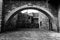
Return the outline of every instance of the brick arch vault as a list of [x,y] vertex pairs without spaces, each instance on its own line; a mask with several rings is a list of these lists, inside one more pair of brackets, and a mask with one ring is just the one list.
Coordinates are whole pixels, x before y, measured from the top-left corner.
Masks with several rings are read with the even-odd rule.
[[17,12],[21,11],[25,9],[35,9],[43,13],[51,20],[52,20],[52,23],[55,18],[51,12],[42,7],[34,5],[32,6],[25,5],[23,6],[18,7],[10,12],[7,16],[6,18],[5,16],[5,24],[7,22],[13,17],[17,14]]

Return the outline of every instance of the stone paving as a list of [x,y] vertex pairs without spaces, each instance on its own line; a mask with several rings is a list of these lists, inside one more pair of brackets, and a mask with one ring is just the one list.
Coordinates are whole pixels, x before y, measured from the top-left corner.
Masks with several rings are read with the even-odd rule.
[[[56,37],[52,34],[57,32],[48,31],[38,30],[28,30],[24,29],[26,30],[15,31],[15,32],[4,33],[0,34],[0,40],[60,40],[60,37]],[[53,36],[52,37],[52,35],[53,35]]]

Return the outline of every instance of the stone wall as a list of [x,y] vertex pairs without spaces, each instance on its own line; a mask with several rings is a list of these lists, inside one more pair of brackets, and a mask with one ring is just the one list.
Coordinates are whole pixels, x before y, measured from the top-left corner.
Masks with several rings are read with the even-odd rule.
[[59,31],[60,29],[60,7],[59,5],[58,12],[58,19]]
[[[28,2],[9,2],[11,3],[7,2],[6,1],[7,4],[5,6],[6,11],[4,12],[6,12],[5,15],[7,18],[9,15],[9,13],[13,10],[17,8],[22,6],[23,5],[28,4]],[[51,12],[52,16],[53,14],[55,18],[57,18],[56,14],[52,8],[50,8],[51,4],[50,6],[47,4],[43,2],[44,3],[40,2],[36,2],[38,3],[33,2],[29,2],[31,3],[35,5],[35,4],[38,5],[39,3],[39,7],[40,6]],[[55,29],[57,22],[52,23],[55,25],[53,25]],[[47,5],[48,5],[48,6],[47,7]],[[55,21],[55,20],[54,19],[54,21]],[[7,16],[7,15],[8,15],[8,16]]]
[[0,32],[1,30],[1,25],[2,17],[1,19],[2,15],[2,2],[0,2]]

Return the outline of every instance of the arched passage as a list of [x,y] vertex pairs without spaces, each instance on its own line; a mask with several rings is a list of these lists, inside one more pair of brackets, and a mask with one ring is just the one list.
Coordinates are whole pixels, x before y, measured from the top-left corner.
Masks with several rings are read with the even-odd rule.
[[54,16],[50,13],[52,12],[50,12],[44,8],[39,6],[33,5],[35,6],[29,6],[25,5],[20,7],[19,7],[11,11],[5,18],[5,22],[9,19],[16,14],[16,12],[26,9],[36,9],[42,12],[44,12],[44,14],[48,16],[53,19],[54,19]]
[[32,6],[34,7],[30,6],[25,6],[27,7],[21,7],[23,8],[19,7],[11,11],[8,15],[8,17],[6,17],[5,22],[7,22],[11,19],[17,14],[19,13],[17,12],[27,9],[34,9],[39,11],[43,13],[51,20],[55,19],[54,18],[54,17],[50,12],[45,9],[41,7]]
[[53,19],[53,17],[51,15],[44,11],[40,9],[31,7],[26,7],[28,8],[25,8],[18,10],[9,17],[7,21],[11,19],[11,18],[17,14],[17,12],[21,11],[25,9],[34,9],[40,11],[45,14],[45,15],[49,17],[49,19]]

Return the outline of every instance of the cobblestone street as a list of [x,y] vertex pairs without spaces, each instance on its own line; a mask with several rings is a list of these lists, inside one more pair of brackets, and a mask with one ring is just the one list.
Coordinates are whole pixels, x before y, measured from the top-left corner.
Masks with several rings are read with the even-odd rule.
[[[58,33],[50,31],[46,31],[37,29],[31,29],[27,30],[29,29],[23,29],[25,30],[17,31],[13,32],[5,33],[0,34],[0,40],[60,40],[60,35],[59,37],[57,36],[56,38],[56,34],[58,34]],[[55,35],[54,36],[54,34],[55,34]]]

